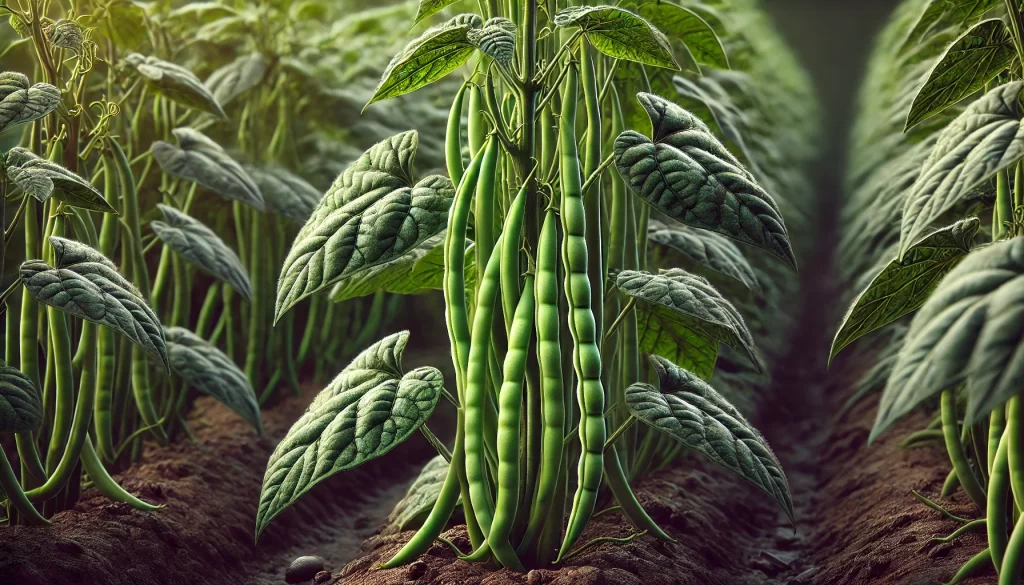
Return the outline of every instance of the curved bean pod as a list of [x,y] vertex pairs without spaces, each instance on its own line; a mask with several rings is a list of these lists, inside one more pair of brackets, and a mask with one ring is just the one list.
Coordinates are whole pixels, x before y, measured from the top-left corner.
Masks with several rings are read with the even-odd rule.
[[103,495],[112,500],[128,504],[136,509],[144,511],[154,511],[165,506],[150,504],[140,499],[128,492],[111,477],[99,459],[90,438],[86,437],[83,447],[81,459],[83,468],[92,480],[94,485]]
[[990,554],[997,573],[999,573],[1006,549],[1008,536],[1007,515],[1007,498],[1009,490],[1009,470],[1007,454],[1008,450],[1008,437],[1004,435],[998,442],[997,453],[993,463],[987,495],[986,524]]
[[456,185],[460,183],[465,170],[462,157],[461,133],[462,129],[462,114],[464,99],[468,84],[462,84],[453,102],[447,123],[445,145],[446,165],[452,183]]

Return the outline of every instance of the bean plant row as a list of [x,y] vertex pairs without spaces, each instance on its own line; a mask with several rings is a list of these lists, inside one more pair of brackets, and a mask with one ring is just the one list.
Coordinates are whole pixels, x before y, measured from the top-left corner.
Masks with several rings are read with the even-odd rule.
[[[338,176],[292,241],[278,279],[274,318],[280,327],[303,299],[332,289],[336,298],[437,286],[442,290],[454,380],[429,365],[405,371],[401,362],[411,334],[398,332],[368,346],[324,388],[276,448],[267,465],[256,521],[257,539],[275,517],[319,482],[386,453],[418,431],[439,451],[400,507],[401,527],[416,530],[382,567],[397,567],[425,553],[460,512],[472,546],[458,556],[518,571],[560,563],[590,546],[583,532],[604,501],[617,507],[639,534],[671,541],[639,503],[630,482],[678,460],[682,452],[697,452],[762,489],[792,520],[794,508],[784,472],[765,440],[726,395],[747,406],[768,378],[767,364],[784,349],[787,325],[778,311],[795,297],[798,249],[790,237],[809,228],[805,166],[813,158],[814,103],[806,80],[752,0],[664,1],[631,0],[610,5],[573,5],[552,1],[482,0],[472,7],[443,0],[422,0],[414,23],[433,24],[391,58],[365,111],[390,103],[412,104],[427,85],[462,76],[451,95],[442,173],[416,175],[413,161],[424,148],[416,131],[400,132],[372,146]],[[456,406],[454,430],[431,429],[426,422],[442,398]],[[454,434],[452,448],[438,437]]]
[[[272,329],[274,280],[293,236],[319,202],[322,190],[309,184],[341,165],[358,143],[345,132],[363,97],[333,93],[332,87],[366,85],[365,71],[353,65],[344,77],[324,78],[322,69],[353,61],[373,48],[382,26],[407,17],[405,9],[374,9],[342,20],[343,6],[317,2],[201,3],[175,8],[164,2],[12,0],[1,6],[3,71],[0,75],[0,222],[4,227],[2,312],[6,327],[0,375],[0,495],[10,524],[46,524],[51,514],[75,505],[83,485],[93,485],[108,497],[147,511],[157,508],[119,487],[109,470],[139,458],[144,437],[165,444],[179,434],[190,435],[186,410],[196,391],[214,396],[262,433],[260,406],[285,389],[298,392],[301,372],[340,366],[397,314],[399,298],[380,293],[338,304],[325,292]],[[343,114],[311,120],[306,113],[317,99]],[[443,114],[426,111],[419,117],[443,123]],[[322,31],[324,18],[337,19],[333,31]],[[344,48],[332,43],[332,33],[348,39]]]
[[[938,411],[928,427],[907,437],[907,446],[939,442],[948,453],[952,468],[942,490],[943,498],[960,488],[977,508],[977,519],[957,518],[965,524],[944,541],[976,529],[986,532],[988,547],[965,564],[949,583],[995,569],[1001,585],[1018,585],[1024,560],[1024,407],[1021,401],[1024,361],[1021,356],[1024,265],[1024,158],[1021,64],[1024,60],[1024,20],[1018,0],[956,2],[907,0],[899,7],[878,40],[861,96],[861,114],[854,133],[847,189],[852,196],[844,211],[845,234],[840,248],[847,282],[858,292],[834,339],[832,356],[861,336],[869,335],[875,342],[856,344],[861,353],[875,349],[875,365],[865,374],[851,403],[884,385],[871,441],[892,426],[894,422],[924,404]],[[916,493],[926,504],[941,510],[942,506]]]

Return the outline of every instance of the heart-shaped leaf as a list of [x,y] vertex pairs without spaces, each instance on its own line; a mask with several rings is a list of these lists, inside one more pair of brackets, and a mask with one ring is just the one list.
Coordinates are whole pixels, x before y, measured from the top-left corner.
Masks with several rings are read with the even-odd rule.
[[697,64],[723,69],[729,69],[729,62],[720,40],[712,27],[699,15],[689,9],[669,1],[653,0],[643,0],[626,3],[621,6],[633,11],[657,27],[671,42],[680,44]]
[[12,182],[40,201],[45,201],[52,196],[66,205],[97,212],[117,214],[104,197],[90,182],[60,165],[37,156],[25,148],[15,147],[6,154],[6,172]]
[[980,219],[969,218],[934,232],[910,248],[902,260],[895,259],[885,266],[853,303],[845,316],[832,344],[830,360],[853,341],[869,332],[880,328],[918,309],[935,289],[941,279],[961,261],[970,250],[975,236],[980,228]]
[[163,330],[158,318],[132,283],[117,271],[117,267],[98,251],[80,242],[51,235],[49,240],[53,248],[56,265],[52,267],[40,260],[30,260],[22,263],[20,273],[25,287],[36,300],[72,315],[116,330],[167,366],[168,360]]
[[616,167],[631,189],[653,207],[675,220],[688,225],[722,234],[733,239],[765,249],[795,269],[796,261],[779,207],[769,195],[715,137],[703,122],[682,108],[658,96],[641,92],[637,97],[650,116],[654,130],[654,140],[632,130],[625,131],[616,138],[614,146]]
[[262,169],[246,165],[245,169],[258,187],[264,198],[264,202],[267,210],[300,222],[305,222],[319,203],[322,195],[320,191],[300,177],[282,168],[274,167]]
[[1024,238],[1016,238],[975,249],[946,275],[912,320],[903,346],[882,397],[877,418],[871,434],[872,440],[921,402],[937,393],[966,383],[967,401],[965,424],[970,425],[1019,392],[1024,385],[1024,356],[1020,351],[1024,338]]
[[[701,347],[708,341],[717,356],[717,343],[724,343],[748,355],[756,367],[760,368],[755,345],[751,334],[736,308],[704,279],[676,268],[656,274],[640,271],[625,270],[618,273],[615,284],[621,292],[636,299],[641,352],[652,353],[666,341],[677,347],[677,353],[685,355],[688,346]],[[714,360],[694,363],[697,375],[710,378],[714,368]]]
[[693,262],[708,269],[725,275],[737,280],[753,291],[759,290],[760,286],[753,268],[737,246],[730,240],[716,233],[675,224],[670,225],[651,219],[648,225],[648,241],[684,256]]
[[239,57],[230,63],[214,71],[206,81],[205,85],[211,93],[216,103],[223,107],[240,95],[259,85],[267,70],[268,64],[266,58],[258,51]]
[[183,127],[174,129],[173,133],[178,142],[178,146],[162,141],[155,141],[151,147],[152,155],[164,171],[171,175],[195,182],[217,193],[227,199],[240,201],[262,211],[264,207],[264,199],[258,187],[237,161],[231,158],[222,147],[200,132],[191,128]]
[[401,360],[410,335],[407,331],[387,336],[361,353],[316,397],[303,415],[291,428],[270,457],[263,482],[256,522],[257,539],[273,518],[318,483],[337,473],[384,455],[418,429],[431,414],[443,390],[443,377],[436,368],[422,367],[403,374]]
[[508,19],[500,17],[496,17],[488,20],[481,28],[468,30],[467,40],[507,69],[511,68],[515,57],[516,25]]
[[190,386],[211,396],[238,414],[255,428],[259,434],[263,433],[258,399],[246,375],[231,359],[219,349],[187,329],[180,327],[172,327],[165,330],[171,372],[181,378]]
[[16,72],[1,72],[0,77],[0,133],[19,124],[30,122],[43,117],[57,108],[61,100],[61,92],[51,84],[41,83],[30,86],[28,78],[23,74]]
[[222,281],[229,283],[246,301],[252,298],[252,289],[250,279],[238,256],[218,235],[198,220],[172,207],[162,204],[157,204],[165,221],[151,221],[151,226],[158,238],[187,261]]
[[17,368],[8,365],[0,359],[0,433],[23,433],[37,430],[41,424],[43,416],[42,404],[39,392],[29,378]]
[[367,105],[411,92],[444,77],[465,63],[472,56],[477,46],[468,39],[468,32],[481,26],[482,20],[479,16],[472,14],[463,14],[455,17],[441,25],[427,30],[418,38],[412,41],[398,54],[393,58],[383,74],[377,89]]
[[927,79],[915,98],[906,121],[905,131],[979,91],[990,81],[1007,69],[1016,54],[1011,34],[1002,19],[989,19],[979,23],[953,42],[932,69]]
[[631,414],[643,422],[681,442],[684,446],[704,454],[712,461],[755,485],[773,498],[793,522],[793,504],[787,480],[780,464],[762,435],[730,404],[709,385],[698,377],[660,356],[652,355],[650,361],[660,380],[660,390],[646,383],[633,384],[625,390],[625,403]]
[[413,130],[384,140],[371,147],[338,177],[296,237],[284,262],[278,286],[275,319],[279,319],[288,309],[305,297],[368,269],[400,257],[443,230],[454,195],[454,187],[449,179],[437,175],[429,176],[414,184],[412,177],[412,165],[418,144],[418,134]]
[[665,35],[644,18],[622,7],[607,6],[574,6],[566,8],[555,14],[553,21],[557,27],[579,27],[593,46],[610,57],[676,70],[680,69],[672,53],[671,45]]
[[993,89],[971,104],[939,134],[936,145],[906,197],[902,221],[899,257],[903,257],[912,245],[927,233],[938,219],[968,197],[972,190],[1024,156],[1024,130],[1020,124],[1024,114],[1019,99],[1024,82],[1014,81]]
[[424,466],[420,473],[410,486],[401,500],[395,505],[381,529],[381,535],[395,534],[404,531],[418,528],[423,522],[433,507],[448,473],[449,463],[443,456],[437,455]]
[[168,98],[182,105],[212,114],[221,118],[227,117],[222,108],[212,93],[193,72],[186,68],[152,56],[144,56],[138,53],[130,53],[125,59],[126,63],[137,71],[149,86]]

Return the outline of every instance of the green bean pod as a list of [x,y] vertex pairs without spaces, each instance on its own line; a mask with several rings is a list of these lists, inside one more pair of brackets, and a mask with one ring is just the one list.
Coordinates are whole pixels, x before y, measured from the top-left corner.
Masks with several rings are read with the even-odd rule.
[[987,495],[986,524],[991,558],[997,573],[999,572],[1007,545],[1008,532],[1007,517],[1007,499],[1010,488],[1009,479],[1009,469],[1007,455],[1009,439],[1004,435],[998,442],[997,452],[992,469]]
[[[604,281],[606,277],[606,268],[604,260],[604,244],[602,238],[602,213],[603,201],[600,181],[595,181],[590,188],[588,193],[583,193],[586,224],[590,227],[585,234],[588,251],[588,273],[593,276],[596,286],[592,286],[591,303],[597,333],[597,345],[600,350],[603,341],[604,319]],[[580,77],[586,110],[587,133],[585,138],[582,177],[587,180],[596,172],[602,161],[602,124],[599,100],[599,89],[596,73],[596,49],[583,37],[580,42]]]
[[[116,332],[108,327],[98,325],[96,346],[97,356],[96,391],[93,415],[97,446],[101,455],[109,460],[114,454],[113,441],[112,412],[116,373]],[[110,259],[115,253],[119,236],[120,226],[116,215],[108,213],[103,215],[99,238],[99,251]],[[109,156],[102,156],[102,162],[104,173],[104,190],[108,204],[116,209],[120,206],[117,171]]]
[[[75,407],[74,401],[75,387],[72,359],[72,344],[67,315],[56,308],[47,306],[47,318],[55,378],[54,415],[45,463],[48,476],[52,476],[58,465],[67,446],[72,426],[72,418]],[[65,235],[63,214],[56,212],[58,201],[50,200],[55,213],[52,234],[61,237]]]
[[1018,517],[1008,542],[999,573],[999,585],[1018,585],[1020,582],[1021,573],[1024,566],[1024,515]]
[[461,138],[462,128],[462,113],[465,94],[469,85],[463,84],[456,95],[452,105],[447,123],[445,145],[446,166],[452,183],[456,185],[460,183],[465,170],[462,155],[462,142]]
[[165,507],[161,505],[155,505],[147,503],[128,492],[111,477],[103,465],[96,453],[91,439],[87,436],[84,442],[81,459],[83,468],[92,480],[94,485],[101,494],[114,501],[125,503],[136,509],[144,511],[153,511]]
[[990,477],[997,453],[1000,440],[1006,427],[1006,407],[995,408],[990,414],[989,419],[987,450],[986,458]]
[[488,138],[484,148],[484,157],[482,161],[476,190],[474,220],[474,236],[477,266],[486,267],[492,250],[496,247],[494,230],[495,226],[496,195],[498,190],[498,160],[501,149],[495,133]]
[[518,507],[520,486],[520,428],[522,421],[523,388],[531,340],[533,334],[535,305],[533,276],[527,276],[523,294],[515,313],[503,369],[503,383],[499,394],[498,445],[499,462],[498,467],[497,495],[494,518],[487,541],[495,557],[504,567],[520,572],[525,570],[510,542],[510,538]]
[[1024,401],[1019,395],[1009,398],[1006,407],[1006,434],[1008,438],[1008,460],[1010,479],[1014,500],[1017,510],[1024,511]]
[[476,158],[481,151],[483,150],[487,136],[487,130],[483,112],[485,105],[482,89],[477,84],[472,84],[468,87],[470,92],[468,105],[467,132],[471,158]]
[[[246,336],[247,344],[244,371],[247,377],[254,386],[258,384],[260,373],[259,367],[264,355],[264,345],[267,340],[265,328],[267,316],[264,309],[262,287],[257,286],[253,291],[252,299],[249,305],[249,321]],[[249,273],[253,283],[259,283],[263,277],[263,271],[264,259],[259,257],[259,252],[263,241],[266,236],[263,232],[265,223],[263,213],[256,209],[251,209],[251,221],[249,226],[251,242],[249,253]]]
[[561,217],[564,234],[562,245],[562,259],[565,270],[565,292],[569,305],[568,323],[573,340],[573,363],[577,378],[577,393],[581,417],[579,432],[582,450],[578,468],[578,484],[565,534],[556,563],[568,554],[593,514],[603,473],[604,445],[606,434],[604,415],[604,391],[601,379],[601,357],[597,342],[597,330],[591,303],[591,285],[588,273],[588,252],[586,236],[586,218],[581,189],[582,185],[575,135],[577,83],[577,72],[571,64],[566,77],[560,123],[561,173]]
[[958,571],[950,581],[944,585],[955,585],[978,574],[988,566],[990,562],[990,550],[986,548],[967,561]]
[[960,435],[959,423],[957,415],[956,389],[942,391],[940,403],[942,422],[942,428],[948,453],[954,468],[965,491],[975,504],[981,509],[985,508],[987,499],[984,491],[971,468]]
[[48,525],[49,523],[30,502],[18,481],[10,462],[1,446],[0,449],[0,488],[6,496],[11,507],[18,512],[23,520],[32,525]]

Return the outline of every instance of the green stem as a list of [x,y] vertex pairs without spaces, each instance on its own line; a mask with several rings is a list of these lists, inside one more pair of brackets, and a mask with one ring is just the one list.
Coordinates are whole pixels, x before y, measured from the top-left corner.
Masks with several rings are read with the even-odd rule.
[[961,440],[959,424],[957,417],[956,389],[942,391],[941,402],[942,428],[944,433],[946,446],[952,464],[965,491],[978,508],[984,510],[987,498],[983,489],[971,468],[964,446]]

